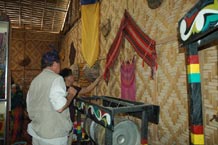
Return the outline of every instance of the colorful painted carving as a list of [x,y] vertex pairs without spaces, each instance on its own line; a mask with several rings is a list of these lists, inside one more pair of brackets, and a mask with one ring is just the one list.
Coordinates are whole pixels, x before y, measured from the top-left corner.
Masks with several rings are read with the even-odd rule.
[[110,126],[111,124],[111,116],[107,113],[100,109],[96,106],[87,104],[83,102],[77,101],[79,102],[74,101],[74,106],[76,106],[78,110],[79,110],[85,113],[85,114],[89,114],[93,116],[93,117],[99,121],[103,121],[105,126]]
[[104,125],[107,126],[111,125],[111,116],[107,113],[101,110],[96,106],[90,105],[88,109],[92,110],[91,111],[91,114],[95,116],[98,121],[104,121]]
[[207,31],[209,31],[212,29],[218,28],[218,0],[201,0],[179,21],[179,26],[180,40],[182,43],[186,41],[194,41],[198,38],[203,36],[201,35],[205,35]]

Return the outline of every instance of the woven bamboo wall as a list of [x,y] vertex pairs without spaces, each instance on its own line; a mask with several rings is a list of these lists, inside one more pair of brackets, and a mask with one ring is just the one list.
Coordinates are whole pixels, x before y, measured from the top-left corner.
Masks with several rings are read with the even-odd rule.
[[[106,24],[109,18],[111,22],[111,30],[108,36],[104,37],[101,31],[100,44],[100,54],[99,58],[101,66],[101,72],[103,72],[105,65],[105,59],[108,51],[115,37],[125,9],[127,10],[142,30],[157,42],[156,48],[158,59],[158,70],[153,81],[150,78],[150,69],[146,64],[142,67],[142,59],[138,57],[127,40],[126,39],[122,46],[120,54],[111,71],[111,77],[108,85],[102,81],[97,89],[98,91],[92,93],[98,95],[106,95],[116,97],[120,97],[120,61],[130,59],[135,55],[136,55],[136,71],[137,101],[147,103],[160,105],[161,109],[160,116],[160,121],[159,125],[149,125],[149,144],[156,145],[180,145],[189,144],[188,115],[188,108],[186,76],[185,59],[183,52],[179,52],[179,48],[177,38],[177,32],[178,22],[197,1],[198,0],[164,0],[161,6],[156,9],[150,9],[147,5],[147,0],[118,0],[101,0],[101,7],[100,18],[101,20],[100,27]],[[209,49],[206,49],[200,52],[202,82],[202,89],[204,104],[205,141],[205,145],[218,145],[218,123],[214,121],[212,122],[209,121],[213,115],[217,113],[218,99],[218,86],[217,57],[218,51],[217,46]],[[81,45],[81,21],[62,39],[62,55],[69,56],[69,50],[71,42],[74,42],[77,52],[76,63],[85,63],[80,51]],[[65,66],[69,66],[69,60],[62,61]],[[64,48],[68,50],[63,50]]]
[[210,120],[214,114],[218,114],[218,46],[215,46],[208,48],[199,52],[201,68],[202,90],[204,105],[204,123],[205,139],[207,144],[210,145],[218,145],[218,122],[214,121],[210,121]]
[[81,48],[81,28],[80,21],[78,21],[75,25],[75,27],[70,30],[66,35],[67,36],[63,36],[61,43],[61,48],[60,55],[62,60],[61,61],[61,66],[62,68],[69,67],[70,65],[69,57],[70,51],[71,43],[73,43],[76,50],[75,62],[74,62],[75,64],[82,63],[85,61],[83,60],[81,52],[79,48]]
[[[54,47],[58,48],[58,45],[59,37],[57,34],[41,33],[37,33],[35,32],[12,29],[12,32],[10,46],[10,66],[11,74],[15,82],[16,83],[22,86],[25,93],[26,93],[30,83],[34,76],[35,77],[41,70],[41,65],[40,63],[42,54],[46,52],[50,49],[49,47],[50,43],[54,45]],[[27,56],[30,58],[30,62],[26,67],[19,65],[22,60]]]

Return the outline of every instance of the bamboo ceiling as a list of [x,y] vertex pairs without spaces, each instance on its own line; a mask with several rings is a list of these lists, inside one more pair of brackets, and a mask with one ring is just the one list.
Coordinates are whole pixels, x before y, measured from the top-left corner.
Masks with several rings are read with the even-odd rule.
[[48,32],[53,33],[60,33],[63,29],[64,25],[71,2],[71,0],[0,0],[0,10],[8,15],[10,19],[12,28],[21,28],[27,30],[32,30]]

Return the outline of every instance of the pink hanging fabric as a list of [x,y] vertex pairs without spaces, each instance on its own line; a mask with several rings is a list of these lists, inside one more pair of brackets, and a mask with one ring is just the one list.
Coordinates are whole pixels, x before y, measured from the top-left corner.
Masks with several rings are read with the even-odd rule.
[[136,97],[136,93],[135,76],[135,61],[134,58],[132,62],[128,61],[129,62],[124,62],[122,63],[120,71],[121,71],[121,98],[124,99],[133,101],[137,100],[135,99]]

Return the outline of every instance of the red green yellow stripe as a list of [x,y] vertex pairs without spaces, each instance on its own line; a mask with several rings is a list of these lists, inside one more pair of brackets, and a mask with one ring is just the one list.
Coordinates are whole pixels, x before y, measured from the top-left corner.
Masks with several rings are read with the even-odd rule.
[[204,145],[204,134],[195,134],[191,133],[191,141],[193,145]]
[[192,125],[191,128],[191,132],[195,134],[203,134],[203,125]]
[[191,141],[193,145],[204,145],[204,136],[203,129],[203,125],[192,125],[191,128]]
[[188,82],[191,83],[200,83],[201,82],[200,73],[195,73],[197,74],[188,74]]
[[187,68],[188,82],[191,83],[199,83],[201,82],[200,71],[199,59],[198,55],[191,55],[187,57]]
[[199,73],[200,73],[200,68],[199,64],[189,64],[191,65],[187,65],[187,68],[188,74]]
[[189,64],[199,64],[199,59],[198,55],[190,55],[189,57],[188,55],[187,62]]

